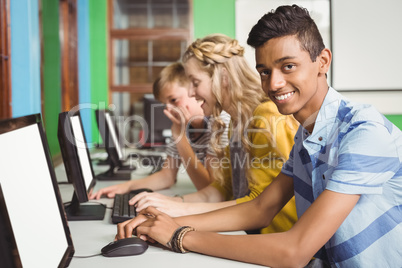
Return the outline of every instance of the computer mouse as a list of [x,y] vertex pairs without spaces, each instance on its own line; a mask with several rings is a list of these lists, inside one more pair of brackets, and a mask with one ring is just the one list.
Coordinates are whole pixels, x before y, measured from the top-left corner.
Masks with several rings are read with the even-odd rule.
[[148,246],[148,244],[144,241],[137,237],[130,237],[132,238],[127,238],[115,241],[110,243],[101,249],[101,252],[103,256],[108,257],[117,257],[124,256],[139,255],[143,253],[147,250]]

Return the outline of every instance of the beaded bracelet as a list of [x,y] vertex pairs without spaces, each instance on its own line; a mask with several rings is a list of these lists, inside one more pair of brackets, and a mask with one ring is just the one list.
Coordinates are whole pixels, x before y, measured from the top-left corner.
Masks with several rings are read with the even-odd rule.
[[182,229],[186,227],[187,226],[184,226],[177,228],[173,234],[171,238],[167,244],[167,247],[171,249],[175,252],[178,252],[176,251],[177,247],[176,244],[177,240],[176,238],[178,234]]
[[183,239],[186,234],[191,231],[195,231],[195,229],[191,227],[190,227],[183,229],[179,234],[178,241],[178,245],[181,252],[181,253],[185,253],[190,251],[185,250],[183,246]]
[[191,231],[195,231],[195,229],[189,226],[182,226],[178,228],[177,228],[173,234],[170,240],[167,244],[167,246],[175,252],[180,253],[184,253],[189,252],[183,248],[183,239],[185,235],[186,234]]

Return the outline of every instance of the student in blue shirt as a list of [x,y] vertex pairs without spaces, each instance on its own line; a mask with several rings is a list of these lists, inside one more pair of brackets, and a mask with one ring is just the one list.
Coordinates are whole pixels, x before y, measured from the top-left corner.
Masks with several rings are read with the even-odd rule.
[[[302,267],[309,264],[312,258],[323,266],[340,267],[402,267],[402,132],[371,106],[351,102],[327,85],[326,75],[332,59],[331,51],[325,47],[316,25],[305,9],[295,5],[280,7],[262,17],[249,33],[248,44],[256,49],[256,67],[260,75],[263,89],[276,105],[282,114],[292,114],[301,123],[295,138],[295,144],[281,172],[259,197],[249,202],[204,214],[172,219],[151,206],[139,216],[118,226],[117,239],[131,236],[134,232],[142,238],[157,241],[177,252],[192,251],[215,256],[274,267]],[[268,225],[275,215],[293,195],[296,199],[296,206],[299,219],[289,231],[271,234],[244,236],[223,235],[212,232],[255,229]]]

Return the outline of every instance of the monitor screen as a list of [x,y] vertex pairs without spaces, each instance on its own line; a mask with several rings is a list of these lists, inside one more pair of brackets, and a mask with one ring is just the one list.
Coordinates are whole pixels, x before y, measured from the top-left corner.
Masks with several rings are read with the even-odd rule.
[[70,118],[75,144],[77,151],[78,158],[81,168],[83,180],[87,193],[90,189],[90,187],[94,180],[94,174],[92,169],[92,165],[91,163],[86,141],[84,137],[84,133],[79,115],[75,115]]
[[1,172],[0,181],[8,214],[22,266],[27,267],[67,267],[74,252],[69,230],[66,220],[46,138],[39,114],[20,118],[6,120],[0,122],[0,158]]
[[94,186],[96,182],[88,149],[79,112],[74,113],[70,112],[64,112],[59,114],[58,131],[58,137],[59,143],[68,180],[73,184],[74,190],[72,201],[66,205],[66,211],[68,220],[101,220],[104,218],[105,208],[100,204],[95,204],[81,205],[80,203],[88,202],[88,193]]
[[170,119],[164,114],[165,105],[158,101],[151,95],[147,95],[144,98],[144,118],[146,123],[148,127],[147,131],[142,132],[147,134],[145,138],[144,136],[145,141],[143,147],[153,147],[160,146],[165,144],[166,137],[164,137],[163,132],[165,130],[170,130],[172,123]]
[[95,111],[99,132],[103,140],[106,151],[108,154],[107,164],[110,164],[110,169],[106,172],[101,175],[96,176],[100,180],[129,180],[131,177],[131,172],[137,168],[131,163],[129,165],[125,165],[126,157],[123,152],[124,144],[123,138],[118,130],[115,118],[113,114],[110,110],[99,109]]
[[121,161],[124,159],[123,152],[116,127],[113,120],[113,114],[108,110],[99,109],[95,111],[96,113],[96,117],[99,131],[104,143],[105,148],[107,152],[112,165],[117,167],[122,165]]
[[116,128],[114,122],[112,121],[111,114],[108,112],[105,113],[106,125],[109,132],[109,140],[110,138],[112,142],[111,146],[116,148],[117,154],[119,159],[122,160],[124,159],[122,149],[118,140],[118,137],[116,132]]

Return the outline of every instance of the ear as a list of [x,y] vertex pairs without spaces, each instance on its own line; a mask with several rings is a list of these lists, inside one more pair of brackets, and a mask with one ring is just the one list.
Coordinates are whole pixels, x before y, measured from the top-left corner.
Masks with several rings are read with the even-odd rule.
[[331,51],[327,48],[324,48],[321,53],[318,57],[319,65],[319,72],[322,74],[326,74],[328,71],[330,67],[332,59],[332,55]]

